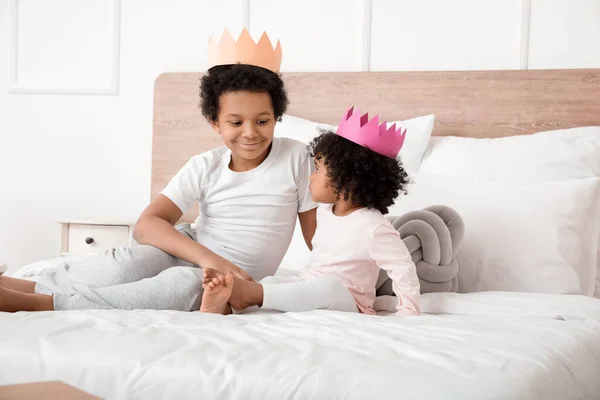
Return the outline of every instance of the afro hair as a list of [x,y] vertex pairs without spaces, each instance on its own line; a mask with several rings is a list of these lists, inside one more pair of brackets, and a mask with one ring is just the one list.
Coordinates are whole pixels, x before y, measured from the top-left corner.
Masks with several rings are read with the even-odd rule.
[[213,67],[202,77],[200,87],[200,106],[203,116],[209,121],[217,121],[219,112],[219,102],[220,96],[228,92],[239,91],[264,92],[269,94],[272,102],[275,118],[280,121],[287,108],[289,102],[283,81],[279,75],[271,71],[261,67],[244,64],[234,64],[230,65],[222,65]]
[[402,161],[382,155],[348,140],[330,131],[325,131],[314,139],[309,145],[311,156],[318,160],[323,162],[327,169],[327,176],[338,198],[342,195],[345,201],[349,199],[357,206],[377,209],[383,214],[387,214],[390,206],[392,206],[401,189],[406,194],[405,186],[409,183],[408,175],[402,166]]

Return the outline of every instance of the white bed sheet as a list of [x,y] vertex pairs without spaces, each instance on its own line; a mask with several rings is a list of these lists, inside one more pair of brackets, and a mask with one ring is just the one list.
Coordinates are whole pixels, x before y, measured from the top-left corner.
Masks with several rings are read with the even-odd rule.
[[373,316],[319,311],[304,313],[258,313],[230,316],[175,312],[106,310],[35,313],[0,314],[0,385],[50,380],[60,380],[106,399],[371,399],[600,399],[600,299],[578,296],[504,293],[445,294],[423,295],[423,310],[429,314],[418,317]]

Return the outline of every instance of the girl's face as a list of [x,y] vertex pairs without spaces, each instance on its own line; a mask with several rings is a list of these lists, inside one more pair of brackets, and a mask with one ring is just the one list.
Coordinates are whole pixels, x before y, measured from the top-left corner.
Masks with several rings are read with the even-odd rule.
[[337,200],[337,196],[334,191],[334,189],[330,184],[330,180],[327,176],[327,169],[322,158],[318,160],[315,158],[314,164],[315,170],[308,180],[310,181],[309,188],[313,201],[326,204],[333,204]]
[[219,109],[218,120],[211,124],[214,130],[221,135],[224,143],[232,152],[232,162],[230,167],[234,170],[245,171],[256,167],[267,157],[274,133],[275,121],[274,112],[270,95],[264,92],[235,91],[222,94],[219,99]]

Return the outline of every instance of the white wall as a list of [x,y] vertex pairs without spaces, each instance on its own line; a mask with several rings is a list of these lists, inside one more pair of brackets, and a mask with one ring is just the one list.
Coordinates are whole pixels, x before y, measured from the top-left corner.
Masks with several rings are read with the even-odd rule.
[[161,72],[205,70],[207,35],[224,27],[237,31],[246,23],[255,37],[264,29],[281,39],[284,50],[283,71],[431,70],[578,68],[600,68],[600,0],[295,0],[0,0],[0,263],[6,262],[12,270],[32,261],[57,256],[59,235],[55,217],[97,218],[102,217],[135,219],[150,200],[152,97],[154,80]]

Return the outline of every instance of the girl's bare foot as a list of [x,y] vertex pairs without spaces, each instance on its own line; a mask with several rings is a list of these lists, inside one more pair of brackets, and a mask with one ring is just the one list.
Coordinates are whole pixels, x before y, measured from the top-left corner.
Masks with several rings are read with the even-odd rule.
[[0,286],[14,291],[18,291],[24,293],[29,293],[31,294],[35,293],[34,289],[36,283],[32,281],[21,279],[4,276],[0,274]]
[[0,311],[8,312],[29,311],[54,311],[53,301],[53,297],[50,295],[34,294],[24,293],[0,287]]
[[234,309],[240,311],[253,306],[262,306],[263,300],[263,288],[262,284],[256,282],[243,280],[233,276],[233,289],[229,301],[230,306]]
[[203,286],[204,291],[200,311],[207,313],[213,313],[226,315],[231,313],[231,308],[228,303],[230,297],[232,292],[233,284],[233,276],[229,274],[225,275],[217,275],[215,270],[207,269],[204,271]]

